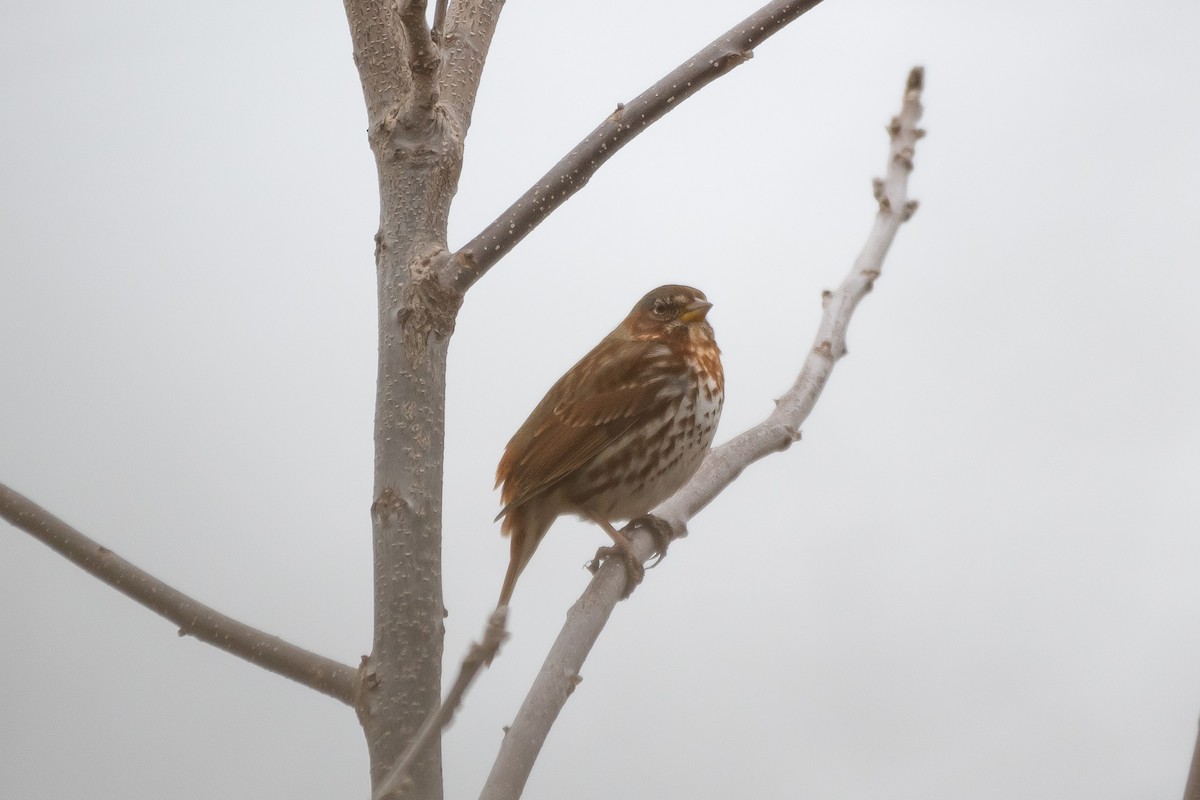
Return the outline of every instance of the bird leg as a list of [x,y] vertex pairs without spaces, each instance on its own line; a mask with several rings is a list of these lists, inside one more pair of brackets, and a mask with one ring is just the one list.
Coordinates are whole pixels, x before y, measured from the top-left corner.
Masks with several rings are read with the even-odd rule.
[[588,563],[588,569],[594,574],[598,571],[603,562],[614,556],[620,556],[624,561],[628,578],[622,599],[628,598],[634,589],[643,581],[645,569],[633,553],[632,545],[628,537],[616,530],[608,520],[598,516],[587,515],[613,539],[614,547],[599,547],[593,560]]

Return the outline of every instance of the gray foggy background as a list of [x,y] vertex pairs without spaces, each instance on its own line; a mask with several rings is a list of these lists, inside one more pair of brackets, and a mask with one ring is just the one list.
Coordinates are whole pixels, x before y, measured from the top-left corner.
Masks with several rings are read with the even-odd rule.
[[[1199,319],[1200,3],[1178,2],[907,2],[828,0],[634,142],[471,291],[451,348],[445,493],[446,673],[480,632],[507,564],[491,480],[503,444],[551,383],[659,282],[690,282],[708,292],[729,382],[721,441],[760,419],[793,378],[818,322],[821,290],[840,282],[873,220],[870,179],[884,168],[887,123],[913,63],[927,66],[926,120],[910,191],[922,202],[850,328],[849,349],[795,449],[756,465],[693,522],[691,534],[615,613],[529,782],[527,798],[1179,798],[1200,713]],[[337,2],[85,3],[0,4],[0,478],[135,563],[218,610],[351,664],[370,647],[375,180],[343,7]],[[365,798],[367,753],[350,709],[191,639],[7,524],[0,533],[0,796],[7,798]],[[507,4],[483,82],[450,233],[454,247],[468,240],[614,108],[754,9],[759,2],[541,2]],[[568,608],[589,579],[581,566],[605,537],[593,526],[561,520],[518,586],[505,652],[477,685],[444,740],[447,798],[471,798]]]

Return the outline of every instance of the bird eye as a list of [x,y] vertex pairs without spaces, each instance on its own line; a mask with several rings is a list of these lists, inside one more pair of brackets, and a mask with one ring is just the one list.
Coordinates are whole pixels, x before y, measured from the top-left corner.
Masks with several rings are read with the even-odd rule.
[[668,309],[668,303],[660,298],[654,301],[653,309],[653,313],[659,316],[662,316],[666,314]]

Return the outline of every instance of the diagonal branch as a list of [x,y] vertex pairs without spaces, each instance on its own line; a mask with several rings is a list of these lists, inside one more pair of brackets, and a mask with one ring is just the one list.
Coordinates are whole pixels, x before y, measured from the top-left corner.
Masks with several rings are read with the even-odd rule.
[[774,0],[711,43],[627,104],[621,105],[498,218],[456,254],[452,277],[456,290],[464,292],[504,255],[586,183],[611,156],[654,122],[702,88],[752,57],[754,48],[798,17],[818,4],[821,0]]
[[201,604],[143,571],[87,537],[16,491],[0,483],[0,516],[33,536],[91,574],[179,626],[179,635],[190,635],[262,667],[350,705],[354,705],[358,671],[348,666],[308,651],[237,621]]
[[[901,112],[888,127],[891,140],[886,178],[874,182],[879,210],[865,246],[838,290],[824,293],[824,313],[813,345],[796,380],[766,420],[712,451],[691,481],[681,491],[653,511],[674,539],[685,535],[688,522],[755,460],[787,448],[799,438],[799,427],[812,410],[837,361],[846,354],[845,333],[854,309],[879,275],[884,258],[901,224],[911,216],[917,205],[907,197],[907,180],[912,168],[915,143],[924,133],[916,127],[921,115],[922,68],[917,67],[908,76]],[[520,796],[533,764],[552,725],[578,680],[581,666],[626,588],[626,569],[614,559],[603,566],[571,610],[562,629],[505,739],[481,796],[482,800],[514,800]],[[631,523],[626,530],[631,536],[636,556],[644,563],[654,553],[654,539],[647,527]]]
[[925,132],[917,127],[922,111],[923,68],[915,67],[908,76],[901,113],[887,127],[891,141],[886,178],[874,180],[874,193],[880,206],[871,231],[850,272],[835,291],[822,294],[824,311],[813,345],[793,386],[778,401],[775,409],[766,420],[713,450],[689,485],[653,512],[679,533],[686,532],[686,524],[749,465],[767,455],[786,449],[799,438],[799,427],[812,411],[838,360],[846,355],[846,330],[856,306],[871,289],[882,268],[883,261],[902,223],[916,213],[917,201],[908,199],[907,186],[917,141]]

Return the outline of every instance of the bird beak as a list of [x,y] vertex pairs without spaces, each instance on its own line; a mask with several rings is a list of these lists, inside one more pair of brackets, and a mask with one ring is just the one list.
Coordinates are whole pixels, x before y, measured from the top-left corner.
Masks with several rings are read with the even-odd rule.
[[680,317],[683,322],[690,323],[704,320],[708,312],[712,307],[712,303],[698,299],[686,307]]

